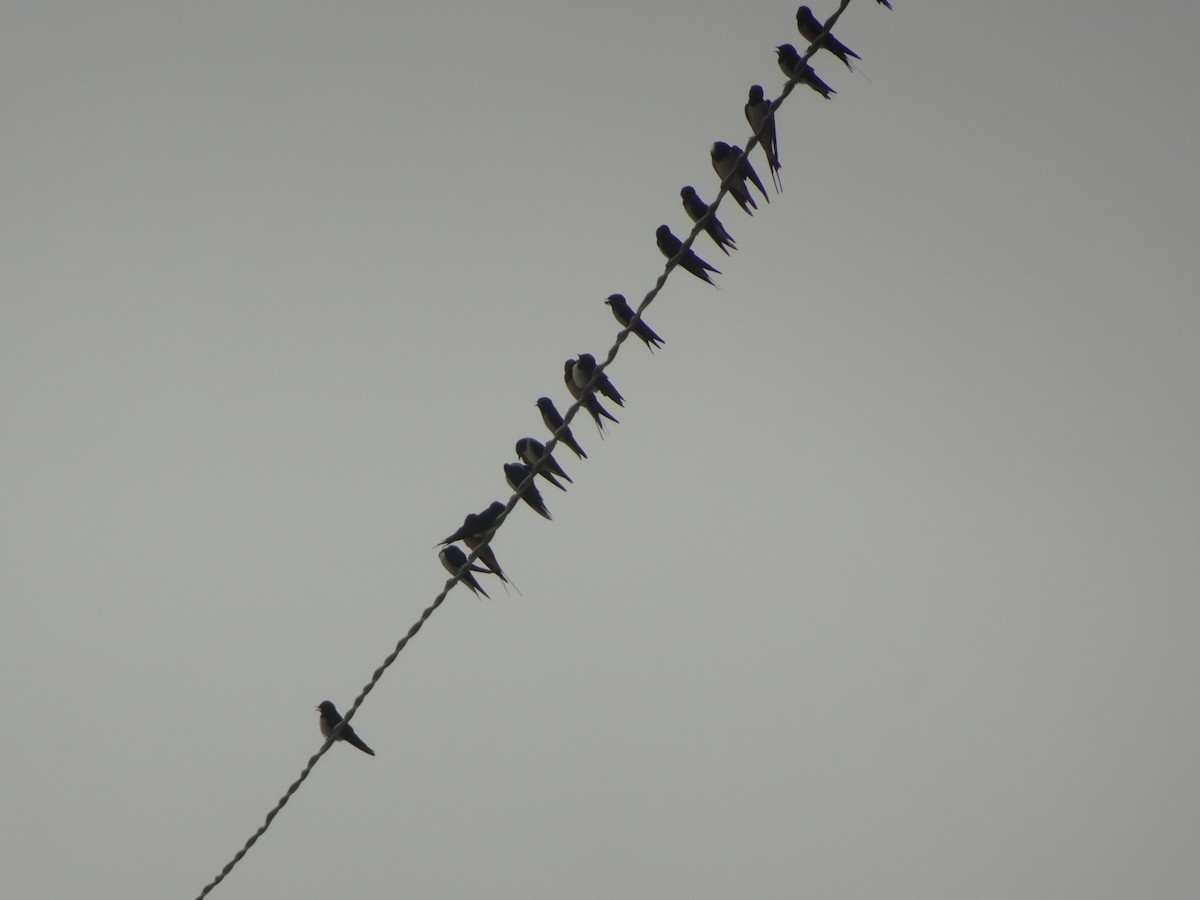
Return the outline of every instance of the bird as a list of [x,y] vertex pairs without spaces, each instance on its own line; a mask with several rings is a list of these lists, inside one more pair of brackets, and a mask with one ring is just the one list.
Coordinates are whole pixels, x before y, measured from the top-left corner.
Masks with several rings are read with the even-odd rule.
[[439,542],[440,545],[447,545],[471,537],[481,536],[493,526],[500,515],[504,510],[505,504],[495,501],[480,513],[469,513],[464,519],[462,526],[445,539]]
[[891,3],[887,0],[876,0],[879,4],[890,10],[892,9]]
[[520,593],[520,589],[515,585],[502,569],[490,545],[484,546],[482,536],[467,536],[461,539],[470,551],[478,551],[477,559],[485,565],[491,573],[496,575],[506,585],[511,585]]
[[[338,712],[334,704],[326,699],[316,708],[320,713],[320,728],[323,736],[329,738],[339,724],[343,722],[343,718]],[[345,741],[368,755],[374,756],[375,752],[357,736],[352,726],[348,723],[343,726],[335,739]]]
[[794,78],[799,82],[804,83],[828,99],[835,91],[818,77],[812,67],[802,61],[801,56],[792,44],[783,44],[776,47],[779,66],[783,73],[790,79]]
[[[682,256],[679,261],[679,265],[696,277],[710,284],[716,286],[707,273],[711,272],[721,274],[719,270],[705,262],[689,248]],[[656,232],[657,244],[662,254],[669,260],[679,254],[683,243],[670,230],[668,226],[664,224],[659,227]]]
[[758,209],[754,199],[745,183],[748,179],[754,184],[769,203],[769,197],[757,173],[748,159],[743,159],[739,165],[737,161],[743,154],[742,148],[719,141],[714,143],[709,151],[714,170],[723,183],[733,174],[733,179],[729,183],[729,191],[747,214],[752,216],[751,209]]
[[[698,195],[693,187],[689,185],[681,189],[681,196],[683,207],[693,223],[697,223],[709,212],[710,208]],[[737,249],[735,241],[729,234],[714,212],[704,224],[705,231],[708,235],[725,254],[729,255],[729,248]]]
[[[576,386],[582,390],[591,380],[597,368],[597,363],[595,358],[592,354],[582,353],[576,359],[572,374]],[[593,389],[600,392],[603,396],[624,407],[623,397],[605,373],[601,372],[599,377],[595,384]]]
[[[564,420],[549,397],[540,397],[535,404],[541,413],[544,424],[553,435],[564,425]],[[559,436],[559,440],[566,445],[581,459],[586,459],[587,455],[576,440],[570,428],[566,427]]]
[[[467,554],[460,548],[455,545],[450,545],[443,548],[439,553],[439,558],[443,566],[453,577],[467,561]],[[473,572],[488,573],[489,570],[471,563],[469,569],[461,576],[460,581],[468,586],[474,593],[491,599],[471,573]]]
[[[628,328],[633,320],[635,313],[621,293],[614,293],[604,301],[610,308],[619,324],[624,328]],[[643,341],[651,352],[661,345],[665,344],[665,340],[655,333],[643,320],[639,319],[636,324],[632,327],[631,332]]]
[[[534,482],[530,481],[526,486],[521,496],[524,501],[540,515],[549,520],[553,519],[545,505],[544,501]],[[516,491],[519,485],[529,476],[531,469],[527,464],[515,463],[506,463],[503,467],[508,484]]]
[[[734,170],[734,163],[736,156],[730,155],[731,146],[724,142],[717,142],[712,145],[710,156],[714,170],[723,184]],[[757,204],[745,184],[744,174],[732,179],[728,185],[728,191],[746,214],[753,215],[752,210],[757,209]]]
[[773,115],[769,116],[771,101],[765,98],[762,86],[756,84],[750,88],[747,102],[744,108],[746,118],[752,130],[756,135],[760,135],[759,142],[766,156],[771,176],[777,192],[781,192],[781,182],[779,174],[780,166],[778,155],[776,130]]
[[[815,17],[808,6],[803,5],[798,8],[796,15],[797,25],[800,35],[810,42],[815,40],[824,28],[824,24]],[[819,46],[836,56],[853,72],[854,68],[849,58],[862,59],[859,55],[851,50],[834,37],[832,33],[828,33],[821,40]]]
[[606,433],[603,421],[604,417],[615,423],[620,423],[600,402],[592,391],[585,395],[575,381],[573,372],[576,361],[575,359],[569,359],[564,362],[564,382],[571,394],[592,417],[602,437]]
[[566,491],[565,486],[557,479],[560,477],[568,482],[573,482],[552,455],[547,454],[545,446],[540,442],[530,437],[523,437],[516,442],[515,451],[520,460],[532,467],[545,456],[546,462],[539,472],[541,476],[560,489]]

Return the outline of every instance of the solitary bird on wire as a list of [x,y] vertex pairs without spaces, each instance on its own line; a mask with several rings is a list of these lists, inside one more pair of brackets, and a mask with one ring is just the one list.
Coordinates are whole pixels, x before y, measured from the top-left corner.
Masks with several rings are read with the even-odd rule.
[[743,152],[740,147],[722,142],[715,142],[710,149],[710,156],[714,170],[723,183],[734,172],[733,180],[729,184],[729,192],[748,215],[752,215],[751,209],[758,209],[755,201],[746,184],[747,179],[753,182],[769,203],[769,197],[760,179],[749,160],[744,158],[740,164],[736,162]]
[[[705,262],[689,248],[680,259],[679,265],[696,277],[710,284],[716,286],[707,273],[711,272],[721,274],[719,270]],[[679,254],[683,244],[670,230],[668,226],[664,224],[659,227],[656,232],[657,243],[661,253],[669,260]]]
[[[597,363],[595,358],[592,354],[582,353],[576,359],[572,374],[576,386],[582,390],[592,378],[597,368]],[[602,372],[593,389],[600,392],[603,396],[624,407],[623,397],[613,384],[606,374]]]
[[781,182],[779,174],[780,164],[778,156],[776,131],[774,117],[768,115],[771,103],[764,95],[763,88],[756,84],[750,88],[747,103],[744,108],[746,118],[754,134],[761,134],[759,142],[767,159],[771,176],[777,192],[781,192]]
[[[710,206],[701,199],[693,187],[689,185],[681,189],[681,198],[685,211],[693,223],[697,223],[709,212]],[[706,233],[727,256],[730,248],[737,250],[736,244],[714,212],[709,218],[704,227]]]
[[506,505],[498,501],[494,501],[488,508],[479,513],[469,513],[464,519],[462,526],[438,544],[447,545],[471,537],[481,536],[494,525],[499,516],[503,511]]
[[[467,561],[467,554],[460,548],[455,545],[448,545],[439,552],[439,559],[446,570],[450,575],[454,576]],[[490,599],[490,595],[482,588],[472,574],[472,572],[489,573],[484,567],[472,564],[460,579],[474,593]]]
[[[546,453],[546,448],[542,443],[530,437],[518,439],[515,446],[515,451],[519,459],[531,467],[535,465]],[[558,462],[550,455],[539,472],[541,476],[560,489],[566,491],[565,486],[558,480],[559,476],[568,482],[572,482],[571,478],[567,475]]]
[[[823,23],[817,19],[806,4],[798,8],[796,16],[798,29],[802,37],[811,42],[815,40],[824,27]],[[862,58],[839,41],[832,33],[828,33],[822,38],[819,46],[836,56],[853,72],[854,68],[849,58],[860,59]]]
[[[549,520],[553,520],[535,483],[531,481],[525,488],[521,496],[524,501],[540,515]],[[508,484],[516,491],[518,487],[530,474],[531,468],[523,463],[506,463],[503,467]]]
[[802,58],[793,45],[785,44],[777,47],[777,56],[780,69],[789,79],[795,78],[797,82],[805,84],[828,99],[837,92],[820,79],[809,64],[802,62]]
[[[607,298],[605,302],[610,308],[619,324],[624,328],[628,327],[633,320],[635,313],[621,293],[615,293]],[[643,320],[639,319],[636,325],[631,329],[631,333],[641,339],[652,353],[658,346],[665,344],[665,340],[655,333]]]
[[[553,434],[563,425],[564,419],[554,405],[551,399],[547,397],[540,397],[535,404],[541,413],[543,421],[549,431]],[[568,446],[581,459],[586,459],[587,455],[576,440],[570,428],[566,427],[562,432],[559,438],[561,442]]]
[[[336,727],[344,720],[331,701],[325,700],[316,708],[320,713],[320,727],[322,735],[327,738],[331,735]],[[374,751],[359,738],[351,725],[346,724],[339,733],[337,739],[348,743],[369,755],[374,756]]]
[[577,361],[573,358],[565,361],[564,366],[564,382],[570,393],[592,417],[602,437],[606,433],[603,421],[604,417],[615,423],[620,423],[600,402],[596,397],[594,392],[589,392],[585,395],[575,381],[574,368]]

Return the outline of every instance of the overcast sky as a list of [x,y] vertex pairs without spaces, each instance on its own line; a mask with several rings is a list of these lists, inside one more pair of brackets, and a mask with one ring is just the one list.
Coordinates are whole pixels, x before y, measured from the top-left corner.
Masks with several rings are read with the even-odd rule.
[[[719,215],[742,249],[728,259],[703,237],[695,249],[720,270],[719,291],[677,271],[646,318],[668,343],[656,355],[630,340],[608,372],[628,402],[605,441],[585,417],[573,428],[590,458],[559,455],[575,486],[543,489],[553,523],[519,507],[493,545],[523,596],[485,579],[491,603],[457,589],[368,698],[353,723],[376,757],[337,745],[214,897],[660,898],[1187,898],[1200,892],[1200,474],[1200,3],[944,2],[853,0],[836,33],[863,58],[857,75],[825,53],[813,61],[837,97],[797,89],[778,115],[783,192],[751,219],[728,202]],[[533,401],[544,393],[566,408],[562,360],[606,350],[618,329],[602,299],[618,290],[637,302],[661,270],[655,227],[687,233],[678,189],[716,195],[709,144],[744,141],[747,87],[781,88],[773,46],[798,39],[791,3],[9,2],[0,13],[0,401],[3,412],[0,665],[11,722],[0,752],[0,894],[8,898],[194,897],[246,839],[321,742],[314,706],[326,698],[345,708],[445,580],[432,547],[469,513],[509,494],[501,468],[520,436],[546,437]]]

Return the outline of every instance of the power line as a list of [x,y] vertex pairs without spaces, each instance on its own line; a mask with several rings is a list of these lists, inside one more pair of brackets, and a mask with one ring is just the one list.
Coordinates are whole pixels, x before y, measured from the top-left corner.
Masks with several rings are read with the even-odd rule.
[[670,274],[687,254],[698,236],[715,215],[721,201],[729,192],[731,185],[739,179],[739,169],[773,123],[775,113],[799,82],[799,78],[805,73],[808,61],[820,48],[822,42],[851,0],[841,0],[837,9],[825,22],[822,30],[809,45],[781,92],[770,104],[762,125],[749,139],[730,172],[722,181],[717,195],[706,213],[694,222],[692,229],[675,254],[667,261],[661,274],[634,312],[633,317],[618,333],[605,358],[598,362],[590,379],[580,392],[580,397],[567,410],[562,423],[553,433],[541,457],[517,486],[493,524],[481,536],[480,541],[461,567],[445,583],[442,589],[374,672],[338,725],[266,816],[262,824],[211,882],[204,886],[196,900],[202,900],[222,881],[264,833],[278,814],[311,773],[317,763],[336,741],[339,735],[400,653],[447,597],[450,591],[470,570],[471,564],[490,546],[490,542],[527,489],[546,465],[560,439],[600,380],[606,367],[616,358],[621,346],[640,321],[643,311],[658,297]]

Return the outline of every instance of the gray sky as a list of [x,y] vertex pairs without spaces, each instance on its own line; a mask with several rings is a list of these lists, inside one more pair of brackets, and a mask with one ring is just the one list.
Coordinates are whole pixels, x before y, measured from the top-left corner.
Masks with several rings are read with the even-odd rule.
[[[669,343],[656,356],[630,341],[609,372],[629,402],[607,441],[579,419],[587,462],[559,455],[576,486],[544,492],[555,522],[518,508],[494,546],[523,593],[482,603],[456,590],[354,718],[375,759],[338,745],[214,897],[593,898],[1190,898],[1200,889],[1200,732],[1196,712],[1200,618],[1199,100],[1200,4],[931,2],[854,0],[837,29],[871,80],[817,57],[835,100],[798,90],[778,116],[785,192],[751,220],[729,203],[720,216],[743,249],[727,259],[703,238],[696,249],[723,271],[718,292],[679,272],[646,316]],[[192,897],[233,854],[321,742],[314,705],[327,697],[344,708],[445,579],[431,546],[471,512],[508,495],[501,470],[519,436],[544,436],[533,400],[548,393],[566,408],[562,360],[607,348],[617,328],[601,300],[616,290],[638,299],[661,270],[653,229],[685,231],[679,187],[716,194],[707,146],[746,139],[742,108],[750,83],[779,92],[773,45],[796,39],[792,4],[641,3],[11,3],[0,16],[3,491],[0,662],[12,720],[0,754],[0,893],[7,897]]]

